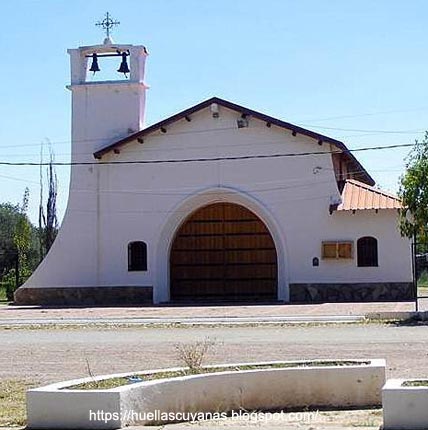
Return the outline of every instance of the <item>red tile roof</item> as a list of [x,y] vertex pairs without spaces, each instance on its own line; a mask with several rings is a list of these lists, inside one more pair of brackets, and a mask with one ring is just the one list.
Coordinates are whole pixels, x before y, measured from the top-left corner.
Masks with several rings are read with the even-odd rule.
[[402,207],[400,199],[396,196],[385,192],[363,183],[349,178],[345,183],[342,193],[342,202],[336,209],[340,211],[353,210],[382,209],[398,209]]

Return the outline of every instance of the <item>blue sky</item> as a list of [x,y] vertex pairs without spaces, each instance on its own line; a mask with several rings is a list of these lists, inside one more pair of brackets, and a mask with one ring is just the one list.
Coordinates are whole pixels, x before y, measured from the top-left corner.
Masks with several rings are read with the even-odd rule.
[[[147,82],[150,86],[146,117],[149,124],[214,95],[342,140],[351,148],[414,142],[428,126],[428,38],[426,34],[427,0],[369,0],[263,0],[189,0],[53,1],[16,0],[1,3],[0,43],[3,48],[0,72],[0,161],[38,161],[41,141],[51,140],[58,161],[68,161],[70,152],[70,93],[65,88],[69,81],[69,59],[65,49],[100,43],[104,35],[94,24],[108,11],[122,24],[112,32],[116,42],[146,45],[150,53],[147,65]],[[0,201],[20,202],[26,185],[30,188],[30,218],[36,222],[38,201],[38,167],[0,167]],[[370,151],[355,154],[382,188],[395,191],[408,149],[382,151]],[[61,216],[66,206],[68,186],[68,167],[59,168],[59,211]]]

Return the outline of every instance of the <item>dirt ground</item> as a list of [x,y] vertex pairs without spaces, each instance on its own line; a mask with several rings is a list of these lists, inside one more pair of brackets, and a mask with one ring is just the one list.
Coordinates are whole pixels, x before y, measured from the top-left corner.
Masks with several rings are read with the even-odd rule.
[[[94,375],[161,368],[179,364],[174,347],[179,342],[190,342],[208,337],[216,340],[216,349],[207,358],[207,363],[248,362],[271,360],[361,358],[385,358],[387,362],[387,377],[426,377],[428,373],[428,331],[425,325],[403,326],[375,324],[336,325],[238,327],[138,328],[101,328],[85,327],[69,329],[0,329],[0,381],[17,380],[39,384],[86,376],[88,372],[88,364]],[[229,420],[213,423],[179,424],[165,427],[171,430],[194,428],[199,430],[224,427],[229,428],[300,428],[304,429],[367,428],[378,428],[381,420],[379,411],[322,412],[320,422],[306,423],[233,421]],[[2,400],[0,394],[0,409]]]
[[247,429],[254,428],[290,430],[345,430],[358,428],[362,430],[378,430],[382,422],[382,409],[375,409],[373,410],[331,411],[313,411],[305,413],[301,416],[293,413],[286,413],[280,416],[280,419],[267,420],[269,414],[263,414],[251,419],[241,419],[237,420],[231,418],[224,420],[177,424],[173,424],[160,427],[129,427],[129,430],[144,430],[148,429],[155,430],[204,430],[223,429],[227,430],[238,429]]
[[413,376],[417,377],[428,376],[428,326],[401,326],[374,324],[332,325],[236,327],[140,328],[94,328],[88,327],[69,329],[0,329],[0,378],[29,378],[43,383],[84,376],[88,373],[87,362],[94,374],[117,373],[179,365],[174,346],[181,342],[190,342],[206,338],[215,339],[217,344],[215,350],[207,359],[207,363],[242,362],[246,361],[345,358],[387,358],[387,377]]

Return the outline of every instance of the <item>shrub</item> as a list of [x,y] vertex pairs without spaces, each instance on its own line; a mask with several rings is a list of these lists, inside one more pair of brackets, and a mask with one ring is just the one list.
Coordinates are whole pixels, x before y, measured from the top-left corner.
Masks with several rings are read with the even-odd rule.
[[182,364],[189,368],[192,373],[198,373],[206,356],[206,354],[216,346],[217,342],[207,337],[205,339],[189,343],[184,343],[176,344],[175,348],[178,358]]

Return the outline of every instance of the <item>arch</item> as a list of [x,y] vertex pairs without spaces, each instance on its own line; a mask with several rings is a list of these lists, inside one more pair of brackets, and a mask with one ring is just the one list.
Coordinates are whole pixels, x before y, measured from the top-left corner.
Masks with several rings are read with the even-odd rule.
[[147,244],[142,241],[133,241],[128,244],[128,271],[147,271]]
[[371,236],[365,236],[357,239],[357,267],[378,267],[378,243],[377,239]]
[[286,243],[284,235],[279,224],[276,220],[274,214],[259,200],[239,189],[230,187],[208,187],[190,195],[174,207],[165,223],[163,223],[157,236],[158,240],[153,261],[155,268],[156,278],[154,282],[154,303],[161,303],[170,301],[170,272],[169,261],[173,240],[179,228],[192,213],[203,206],[219,202],[229,202],[244,206],[256,215],[265,225],[269,231],[274,241],[277,255],[277,300],[289,302],[288,266],[285,261],[288,261]]
[[220,202],[204,206],[191,214],[180,227],[174,238],[170,255],[170,291],[172,300],[271,300],[277,298],[277,258],[275,244],[269,231],[262,221],[252,212],[243,206],[234,203]]

